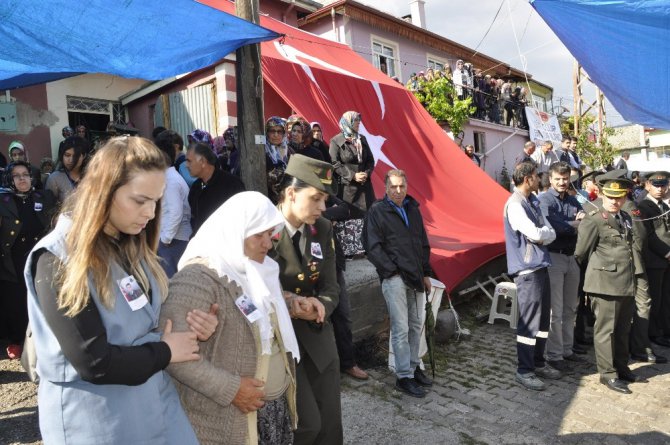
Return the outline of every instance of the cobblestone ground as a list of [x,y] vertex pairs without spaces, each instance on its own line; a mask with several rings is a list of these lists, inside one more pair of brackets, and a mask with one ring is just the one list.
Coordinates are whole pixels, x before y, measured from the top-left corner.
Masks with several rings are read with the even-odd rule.
[[[346,444],[595,444],[670,444],[670,365],[631,364],[632,370],[650,379],[648,384],[631,384],[633,395],[619,395],[599,384],[592,349],[587,357],[588,363],[576,366],[560,381],[548,381],[548,389],[543,392],[531,392],[514,383],[515,357],[514,332],[505,324],[469,324],[473,334],[437,349],[438,370],[434,386],[424,400],[405,396],[393,389],[394,376],[383,367],[371,369],[372,379],[366,382],[357,382],[345,375],[342,381],[342,402]],[[2,356],[0,360],[0,444],[41,444],[37,425],[36,386],[26,380],[17,363]],[[660,353],[670,356],[670,350],[658,349]]]
[[[343,379],[343,412],[346,444],[573,444],[670,444],[670,365],[630,364],[633,371],[648,378],[650,382],[629,385],[634,394],[620,395],[599,384],[592,347],[586,357],[587,362],[573,366],[563,378],[557,381],[545,381],[549,387],[543,392],[529,391],[514,382],[515,363],[515,334],[508,324],[498,322],[494,325],[485,324],[471,325],[472,334],[437,349],[438,363],[434,386],[425,399],[416,399],[394,391],[395,377],[385,368],[373,368],[371,381],[358,382],[345,375]],[[670,350],[659,347],[659,353],[669,356]]]

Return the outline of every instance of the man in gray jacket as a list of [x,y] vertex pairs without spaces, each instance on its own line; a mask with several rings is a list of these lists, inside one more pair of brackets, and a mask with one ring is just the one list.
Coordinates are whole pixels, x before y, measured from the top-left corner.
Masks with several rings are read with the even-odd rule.
[[516,286],[519,315],[517,330],[517,347],[518,365],[515,379],[526,388],[539,391],[545,389],[545,383],[537,377],[557,380],[562,374],[545,362],[544,351],[548,335],[550,316],[550,294],[549,277],[547,269],[552,263],[546,246],[556,239],[556,232],[545,220],[541,213],[539,201],[533,193],[538,190],[540,181],[537,172],[537,166],[532,162],[522,162],[515,167],[513,174],[514,190],[504,207],[504,226],[508,272],[513,277]]

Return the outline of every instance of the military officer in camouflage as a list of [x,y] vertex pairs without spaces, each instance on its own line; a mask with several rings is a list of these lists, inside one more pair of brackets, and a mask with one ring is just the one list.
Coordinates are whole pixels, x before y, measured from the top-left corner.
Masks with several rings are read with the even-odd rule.
[[610,389],[625,394],[631,394],[627,382],[643,382],[645,379],[633,373],[628,366],[629,348],[629,334],[635,306],[634,300],[636,277],[635,265],[642,262],[638,236],[634,230],[630,215],[621,209],[629,189],[633,187],[632,182],[620,176],[617,170],[596,177],[603,203],[600,207],[589,211],[578,228],[578,238],[575,253],[576,260],[582,265],[586,265],[584,291],[591,299],[596,318],[594,329],[594,344],[597,366],[600,376],[600,381]]
[[341,444],[343,440],[340,395],[340,365],[330,316],[338,303],[339,288],[337,281],[332,225],[327,219],[321,217],[328,195],[336,193],[336,184],[333,180],[333,168],[331,164],[296,154],[290,158],[283,178],[279,186],[279,207],[286,221],[284,228],[273,241],[274,249],[268,254],[280,265],[280,280],[291,309],[293,324],[300,349],[301,359],[296,369],[298,426],[294,440],[294,444]]

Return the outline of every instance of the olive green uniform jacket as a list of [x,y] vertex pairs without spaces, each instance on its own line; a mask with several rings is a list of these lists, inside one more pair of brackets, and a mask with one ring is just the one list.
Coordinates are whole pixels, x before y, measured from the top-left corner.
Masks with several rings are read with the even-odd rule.
[[293,319],[293,324],[301,354],[307,353],[322,372],[332,361],[338,357],[332,325],[329,320],[332,312],[337,306],[339,299],[339,288],[336,277],[335,260],[332,226],[329,221],[321,217],[312,225],[305,225],[303,232],[305,243],[302,262],[300,262],[294,248],[292,240],[285,227],[273,240],[274,249],[268,254],[280,265],[280,281],[283,289],[301,296],[313,296],[318,298],[325,307],[327,320],[321,325],[309,321]]
[[579,264],[586,267],[583,291],[588,294],[598,294],[612,296],[635,296],[635,275],[645,272],[640,269],[644,263],[641,256],[641,248],[642,242],[638,234],[634,229],[632,220],[629,214],[624,211],[620,211],[621,224],[618,223],[613,215],[599,207],[599,209],[590,211],[581,222],[578,229],[578,238],[575,252],[575,256]]

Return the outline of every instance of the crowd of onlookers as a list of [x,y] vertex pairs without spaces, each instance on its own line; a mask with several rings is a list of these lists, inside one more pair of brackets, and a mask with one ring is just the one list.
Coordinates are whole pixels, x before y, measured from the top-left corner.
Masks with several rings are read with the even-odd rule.
[[[585,347],[593,345],[601,383],[617,393],[631,394],[628,384],[646,382],[645,378],[631,371],[628,360],[661,364],[668,360],[652,348],[670,346],[670,304],[667,291],[669,280],[667,259],[670,251],[670,232],[667,225],[670,171],[655,171],[644,175],[626,170],[629,155],[626,151],[616,165],[583,174],[584,166],[575,151],[577,138],[565,137],[560,149],[554,150],[551,140],[538,146],[528,141],[516,159],[512,176],[515,187],[504,209],[508,272],[514,278],[520,318],[517,333],[518,368],[514,379],[527,388],[540,391],[546,388],[545,379],[554,380],[571,371],[573,365],[584,361]],[[593,325],[594,334],[591,339],[585,335],[586,323]]]
[[[26,161],[26,147],[19,141],[11,142],[0,195],[0,285],[4,288],[0,338],[9,338],[9,359],[21,359],[29,375],[40,380],[40,414],[40,428],[45,441],[70,433],[85,442],[102,430],[115,443],[167,435],[170,443],[243,442],[281,444],[296,443],[342,443],[339,391],[340,371],[360,380],[369,378],[354,359],[348,299],[344,279],[345,258],[362,254],[363,217],[375,198],[370,180],[375,160],[364,136],[360,133],[361,115],[349,110],[339,120],[339,132],[324,143],[321,125],[293,114],[287,119],[274,116],[267,120],[265,154],[268,197],[244,189],[235,127],[216,138],[199,128],[184,137],[168,128],[156,128],[150,138],[111,134],[93,144],[66,126],[56,162],[42,162],[43,171]],[[143,430],[141,421],[123,408],[111,423],[95,407],[87,411],[87,422],[79,420],[82,406],[90,406],[92,396],[112,405],[138,407],[157,425]],[[69,384],[68,396],[60,399],[54,391],[63,383]],[[167,365],[178,389],[171,389],[172,380],[161,377]],[[211,419],[201,416],[204,408],[217,410]],[[29,314],[33,333],[25,337]],[[225,343],[224,352],[210,346]],[[178,393],[188,418],[180,411]]]
[[518,86],[509,79],[496,78],[475,67],[471,64],[459,59],[453,72],[449,64],[440,70],[429,68],[425,71],[420,71],[412,74],[405,86],[412,92],[420,92],[426,85],[443,79],[453,85],[453,95],[450,100],[471,98],[475,110],[472,115],[473,118],[490,122],[527,129],[528,125],[525,115],[525,107],[528,103],[527,91],[525,87]]

